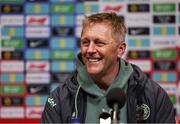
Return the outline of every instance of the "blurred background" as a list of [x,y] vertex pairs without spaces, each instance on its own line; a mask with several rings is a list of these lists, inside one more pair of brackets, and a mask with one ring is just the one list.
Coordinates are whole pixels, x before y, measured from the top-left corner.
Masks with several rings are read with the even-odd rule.
[[149,77],[157,82],[167,91],[174,106],[177,117],[177,123],[180,119],[180,63],[180,0],[0,0],[0,123],[5,122],[26,122],[28,123],[39,122],[43,108],[49,93],[65,80],[68,75],[75,69],[76,63],[75,65],[76,56],[79,51],[79,40],[82,27],[82,20],[85,15],[100,12],[115,12],[125,20],[128,30],[126,41],[128,47],[124,58],[140,67]]

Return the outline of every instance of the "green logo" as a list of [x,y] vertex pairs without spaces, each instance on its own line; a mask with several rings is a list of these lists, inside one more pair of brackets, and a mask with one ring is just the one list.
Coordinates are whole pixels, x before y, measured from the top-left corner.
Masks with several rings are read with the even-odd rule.
[[166,50],[157,50],[153,51],[153,55],[152,53],[154,59],[176,59],[177,54],[176,51],[177,50],[172,49],[168,49]]
[[177,101],[176,98],[176,96],[175,95],[171,96],[172,95],[169,96],[171,101],[173,105],[175,105]]
[[156,12],[175,12],[176,10],[176,4],[174,3],[161,3],[157,4],[153,4],[153,11]]
[[12,39],[10,40],[2,40],[2,47],[5,48],[24,48],[24,40],[20,39]]
[[52,59],[70,59],[71,60],[75,58],[75,54],[73,50],[56,50],[52,51]]
[[52,5],[51,12],[54,13],[60,13],[67,14],[68,13],[73,14],[74,12],[74,5],[72,4],[60,4],[62,5],[58,4],[56,5]]
[[24,92],[24,86],[22,85],[2,85],[1,88],[1,93],[4,94],[23,94]]

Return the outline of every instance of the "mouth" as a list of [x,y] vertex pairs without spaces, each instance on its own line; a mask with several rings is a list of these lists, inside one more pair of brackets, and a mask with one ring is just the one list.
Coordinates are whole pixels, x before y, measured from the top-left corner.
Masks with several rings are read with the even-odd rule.
[[97,58],[88,58],[88,62],[98,62],[102,60],[103,59]]

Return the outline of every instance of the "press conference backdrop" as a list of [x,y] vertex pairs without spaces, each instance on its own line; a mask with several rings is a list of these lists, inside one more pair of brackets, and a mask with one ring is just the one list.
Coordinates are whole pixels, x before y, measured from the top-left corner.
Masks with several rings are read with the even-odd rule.
[[85,14],[86,15],[99,12],[116,12],[118,15],[123,17],[128,28],[128,34],[126,40],[128,48],[124,57],[131,62],[138,65],[152,79],[159,83],[168,93],[170,97],[178,116],[180,112],[179,100],[180,90],[179,84],[180,74],[179,76],[180,68],[180,0],[0,0],[0,40],[1,38],[0,47],[0,89],[0,122],[10,122],[10,120],[14,122],[21,120],[24,122],[34,122],[30,120],[34,120],[36,123],[40,119],[43,108],[48,95],[52,90],[58,86],[58,83],[62,83],[65,79],[75,68],[76,55],[79,51],[79,40],[82,27],[82,20]]

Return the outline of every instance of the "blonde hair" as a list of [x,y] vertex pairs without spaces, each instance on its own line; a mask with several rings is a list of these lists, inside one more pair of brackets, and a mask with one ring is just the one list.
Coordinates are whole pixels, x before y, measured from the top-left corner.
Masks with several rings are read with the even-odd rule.
[[89,15],[91,16],[86,16],[84,20],[83,21],[83,28],[87,26],[88,26],[99,23],[104,23],[110,26],[112,31],[112,35],[116,41],[117,40],[123,42],[125,41],[125,37],[127,32],[127,30],[124,23],[124,19],[120,16],[119,16],[115,13],[96,13],[98,14]]

